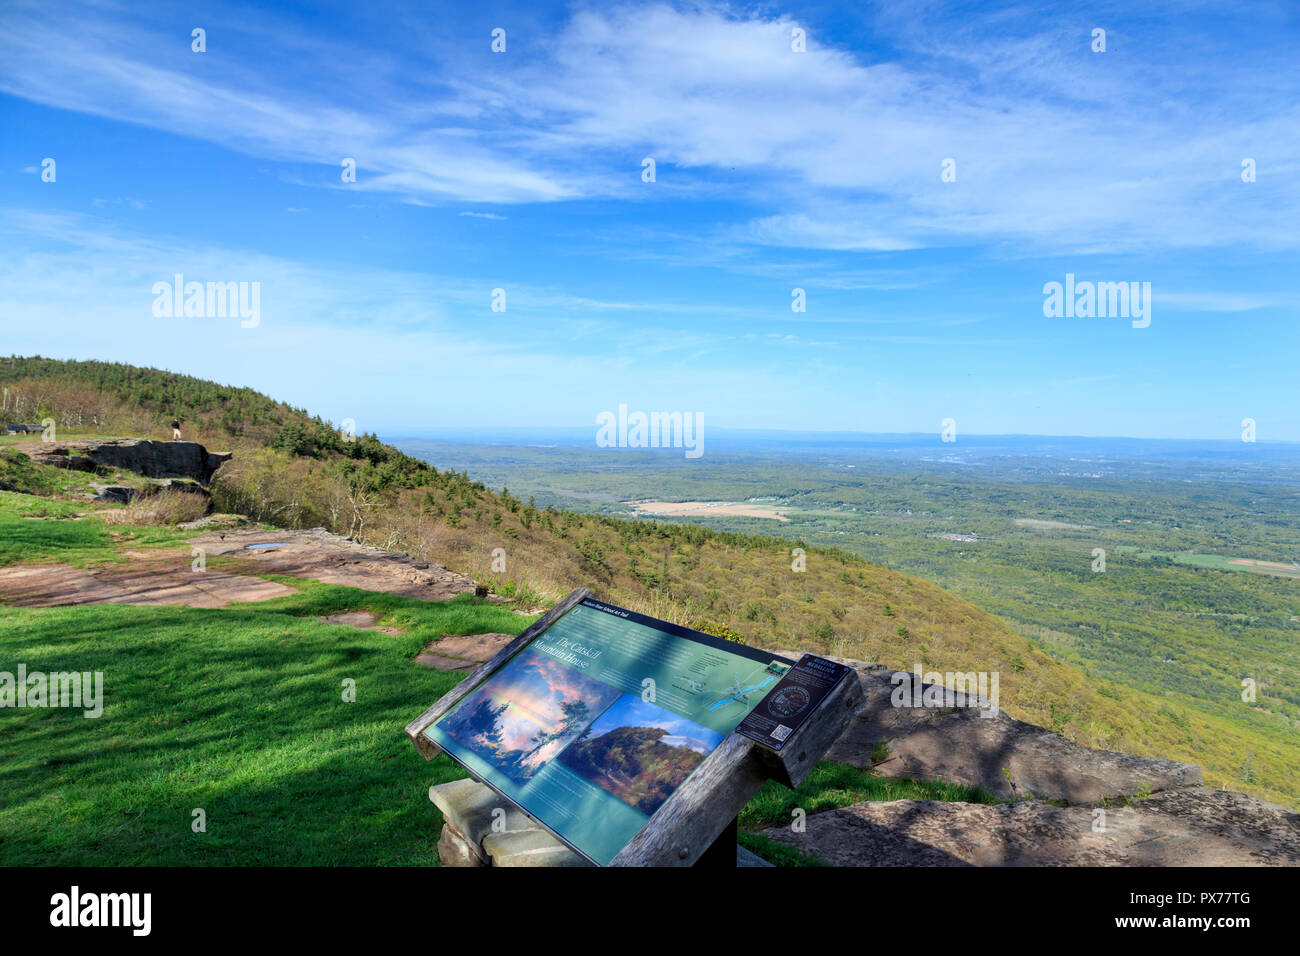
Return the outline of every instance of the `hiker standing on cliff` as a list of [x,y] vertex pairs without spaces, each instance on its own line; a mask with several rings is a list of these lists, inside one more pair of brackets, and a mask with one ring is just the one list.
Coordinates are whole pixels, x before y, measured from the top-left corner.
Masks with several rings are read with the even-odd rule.
[[179,440],[181,437],[179,419],[173,419],[172,426],[173,436],[173,440]]

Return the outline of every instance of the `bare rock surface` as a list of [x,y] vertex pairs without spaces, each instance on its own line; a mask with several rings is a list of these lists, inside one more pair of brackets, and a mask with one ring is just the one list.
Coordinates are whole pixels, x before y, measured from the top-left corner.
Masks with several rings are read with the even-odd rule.
[[233,602],[262,601],[295,593],[292,588],[253,576],[229,573],[211,569],[201,572],[192,571],[189,552],[167,558],[156,555],[119,567],[99,569],[84,569],[55,565],[20,565],[0,568],[0,597],[13,606],[40,607],[97,604],[180,605],[199,608],[222,608]]
[[537,826],[527,829],[487,834],[482,841],[483,848],[490,858],[493,866],[523,867],[584,866],[589,864],[548,832]]
[[[935,685],[915,685],[915,675],[903,673],[909,693],[899,697],[910,700],[914,706],[894,706],[895,672],[882,665],[842,658],[832,658],[855,669],[864,690],[864,703],[824,759],[875,769],[880,775],[979,786],[1005,799],[1036,797],[1090,805],[1106,799],[1202,785],[1201,768],[1191,764],[1090,749],[1037,726],[1019,721],[996,709],[985,698],[962,699],[951,690]],[[877,745],[884,745],[883,759],[875,764]],[[775,651],[784,656],[797,658],[802,652]]]
[[324,623],[370,630],[374,630],[391,635],[399,635],[405,633],[401,628],[378,625],[379,616],[374,613],[367,611],[343,611],[318,618]]
[[190,543],[205,550],[209,555],[237,555],[249,559],[259,571],[317,580],[322,582],[432,601],[446,600],[461,594],[480,594],[484,591],[468,576],[400,554],[360,544],[320,528],[308,530],[264,530],[240,528],[206,534],[192,539]]
[[1195,787],[1157,795],[1129,806],[1095,810],[1085,807],[1060,807],[1036,801],[991,805],[929,801],[868,802],[808,816],[802,834],[783,826],[763,831],[766,836],[838,866],[1224,866],[1300,865],[1300,816],[1277,806],[1244,795]]
[[213,513],[192,521],[179,523],[176,527],[183,530],[214,530],[250,525],[249,519],[243,515],[224,513]]
[[445,822],[436,845],[439,859],[444,867],[478,867],[490,865],[490,860],[480,846],[473,844],[451,823]]
[[94,501],[123,504],[128,504],[138,495],[139,490],[133,487],[118,485],[111,485],[96,483],[92,483],[92,487],[96,493],[94,497]]
[[[291,587],[255,576],[267,572],[434,601],[446,600],[462,593],[478,593],[478,588],[469,577],[406,556],[365,547],[319,529],[312,531],[269,531],[243,528],[208,533],[190,540],[208,555],[239,556],[246,574],[209,567],[201,573],[193,570],[190,548],[124,553],[125,563],[97,569],[79,569],[56,564],[20,565],[0,569],[0,599],[18,606],[40,607],[106,603],[174,605],[215,608],[234,602],[262,601],[295,593]],[[358,617],[357,622],[337,621],[355,626],[374,627],[374,621],[364,622]],[[453,652],[449,659],[464,659],[466,654]]]
[[440,670],[469,670],[490,659],[514,639],[513,635],[493,633],[463,636],[449,635],[429,644],[416,658],[417,663]]
[[[417,655],[415,659],[416,663],[434,669],[445,671],[461,671],[468,672],[479,666],[476,663],[462,659],[441,655],[427,649]],[[430,646],[436,646],[436,643]]]

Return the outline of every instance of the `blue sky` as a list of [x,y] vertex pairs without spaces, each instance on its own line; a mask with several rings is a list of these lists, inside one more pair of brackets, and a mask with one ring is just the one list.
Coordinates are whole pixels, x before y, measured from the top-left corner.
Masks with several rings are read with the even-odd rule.
[[[143,363],[255,388],[363,431],[409,434],[446,427],[592,426],[599,412],[618,408],[694,411],[713,427],[936,433],[949,416],[963,432],[1235,439],[1250,416],[1260,439],[1300,440],[1296,393],[1300,298],[1300,73],[1293,64],[1300,29],[1294,5],[1164,3],[1158,16],[1118,4],[872,4],[626,5],[149,4],[18,2],[0,8],[0,351]],[[1124,318],[1045,318],[1043,286],[1069,273],[1081,280],[1151,282],[1152,325],[1137,330]],[[260,282],[261,323],[245,330],[235,318],[156,318],[152,286],[179,273],[188,280]],[[357,160],[357,182],[341,182],[341,161]],[[206,30],[206,53],[191,51],[193,28]],[[504,54],[489,49],[496,27],[507,31]],[[506,311],[490,310],[494,288],[506,289]],[[56,181],[41,181],[43,158],[56,160]],[[807,294],[806,312],[790,310],[794,287]],[[1257,181],[1242,182],[1242,159],[1255,160]],[[1106,30],[1106,52],[1092,52],[1094,28]],[[643,158],[656,159],[655,182],[642,181]],[[791,50],[794,29],[806,32],[806,52]],[[956,181],[940,178],[946,158],[955,159]]]

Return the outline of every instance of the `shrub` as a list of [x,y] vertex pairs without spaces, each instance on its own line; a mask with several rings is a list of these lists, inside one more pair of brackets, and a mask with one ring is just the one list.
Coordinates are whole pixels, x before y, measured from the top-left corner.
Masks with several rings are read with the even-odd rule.
[[180,491],[168,488],[153,494],[136,497],[126,508],[101,512],[100,516],[106,523],[132,525],[174,525],[198,519],[208,512],[209,501],[206,496],[198,493]]
[[731,642],[742,644],[746,643],[745,637],[725,624],[707,618],[695,618],[686,625],[697,630]]
[[44,469],[34,463],[30,457],[14,449],[0,449],[0,490],[45,496],[54,495],[58,489],[58,482]]

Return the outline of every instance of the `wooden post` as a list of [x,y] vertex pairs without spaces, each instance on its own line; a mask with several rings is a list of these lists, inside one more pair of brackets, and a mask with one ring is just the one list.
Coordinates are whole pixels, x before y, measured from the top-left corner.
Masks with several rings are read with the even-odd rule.
[[612,860],[610,866],[692,866],[706,851],[769,777],[793,788],[800,784],[848,723],[864,696],[856,672],[851,672],[822,701],[805,724],[789,740],[778,754],[735,732],[719,745],[659,808],[642,829]]

